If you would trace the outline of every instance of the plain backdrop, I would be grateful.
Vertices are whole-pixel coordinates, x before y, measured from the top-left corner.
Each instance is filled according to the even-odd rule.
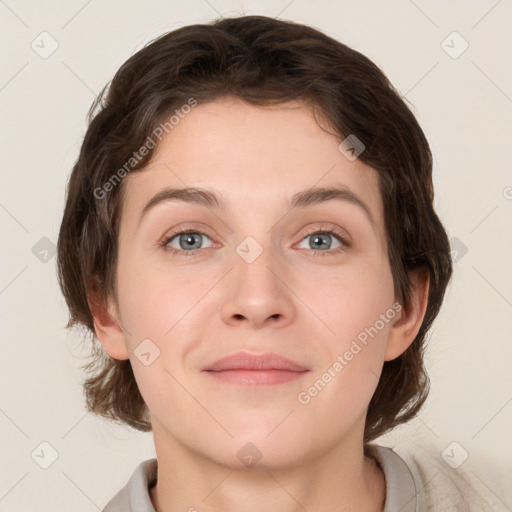
[[[0,246],[1,371],[0,424],[2,443],[0,493],[0,511],[58,511],[93,512],[100,509],[126,482],[138,463],[155,455],[152,436],[107,423],[85,411],[81,385],[84,375],[80,367],[85,359],[80,331],[66,331],[67,309],[57,284],[54,251],[64,207],[65,187],[86,129],[86,114],[96,95],[126,59],[157,35],[188,24],[209,22],[222,15],[262,14],[310,24],[368,56],[383,70],[414,111],[430,142],[434,157],[435,205],[451,239],[455,264],[454,276],[430,338],[427,359],[433,389],[419,417],[378,442],[393,446],[405,438],[430,439],[440,447],[438,457],[451,445],[458,457],[467,451],[469,461],[483,454],[498,471],[512,473],[512,342],[511,331],[512,305],[512,174],[511,170],[512,108],[511,30],[512,4],[511,0],[451,1],[315,1],[295,0],[265,1],[205,0],[175,1],[36,1],[0,0],[0,66],[1,152],[0,218],[2,242]],[[475,487],[493,485],[475,475]]]

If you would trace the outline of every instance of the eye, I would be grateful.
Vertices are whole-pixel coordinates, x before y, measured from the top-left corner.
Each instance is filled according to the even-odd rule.
[[[305,236],[301,244],[305,242],[308,247],[299,247],[313,250],[315,255],[319,255],[323,256],[327,254],[339,253],[350,247],[350,244],[345,236],[334,229],[328,228],[330,229],[323,229],[315,231]],[[332,243],[333,239],[338,245],[332,249]]]
[[[211,241],[211,239],[205,234],[193,229],[184,229],[174,233],[165,239],[162,244],[167,250],[175,254],[194,255],[196,250],[204,249],[202,248],[203,239],[207,239]]]

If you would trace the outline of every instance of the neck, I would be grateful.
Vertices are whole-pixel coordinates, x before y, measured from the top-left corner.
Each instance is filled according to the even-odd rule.
[[[229,464],[222,464],[188,448],[167,434],[163,443],[163,432],[158,425],[154,425],[153,430],[158,461],[157,484],[149,491],[156,512],[168,512],[179,510],[194,512],[238,512],[242,503],[244,512],[258,512],[270,508],[286,512],[296,512],[306,510],[321,510],[327,512],[346,512],[356,510],[360,512],[382,512],[385,504],[386,486],[384,474],[376,462],[364,456],[362,442],[358,445],[344,443],[316,456],[305,458],[298,463],[282,464],[261,464],[262,460],[250,469]]]

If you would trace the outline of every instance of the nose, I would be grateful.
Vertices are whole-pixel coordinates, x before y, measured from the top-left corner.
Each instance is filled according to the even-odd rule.
[[[253,260],[237,253],[233,258],[233,268],[226,277],[222,313],[223,321],[232,325],[238,325],[245,323],[252,329],[258,329],[268,325],[283,327],[293,321],[296,313],[291,275],[284,262],[280,262],[278,257],[273,256],[271,249],[265,249],[257,258]]]

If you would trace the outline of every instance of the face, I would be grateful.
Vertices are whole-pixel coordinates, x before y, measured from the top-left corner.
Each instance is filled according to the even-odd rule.
[[[124,178],[125,193],[119,239],[117,318],[125,329],[108,345],[111,356],[130,359],[139,389],[149,409],[156,443],[177,443],[205,457],[227,464],[242,466],[239,449],[254,450],[268,467],[283,466],[326,453],[347,440],[362,439],[366,410],[377,385],[383,362],[405,348],[393,342],[393,323],[399,318],[387,254],[382,201],[379,193],[377,173],[358,159],[349,159],[338,149],[341,140],[323,130],[302,104],[295,102],[261,108],[230,97],[194,107],[162,140],[148,168]],[[288,381],[270,384],[250,384],[223,380],[204,370],[221,357],[239,352],[282,355],[307,369]],[[154,203],[143,212],[150,200],[165,189],[196,187],[215,195],[219,204],[173,198]],[[344,189],[345,194],[317,195],[296,196],[317,188]]]

